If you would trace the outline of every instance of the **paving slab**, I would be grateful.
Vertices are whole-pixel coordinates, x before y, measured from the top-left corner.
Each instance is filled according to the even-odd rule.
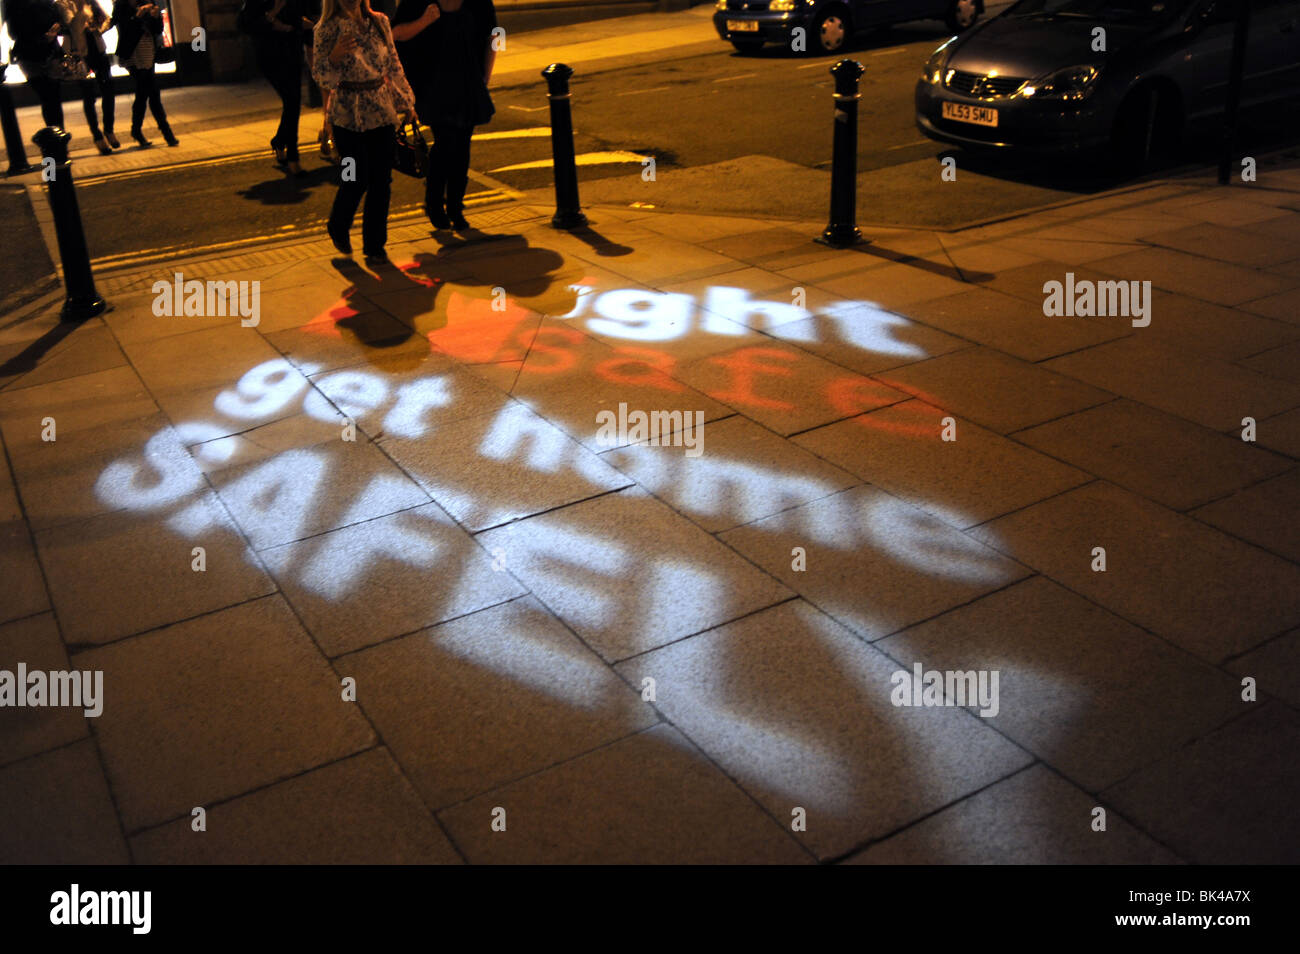
[[[507,568],[576,634],[608,661],[620,659],[701,631],[789,598],[792,592],[695,525],[636,487],[523,520],[482,534],[478,538]]]
[[[8,387],[25,388],[95,373],[126,365],[127,361],[109,329],[99,319],[92,319],[73,330],[41,356],[38,366],[16,378]]]
[[[904,310],[909,317],[970,341],[990,347],[1030,362],[1039,361],[1129,334],[1132,330],[1126,323],[1049,318],[1042,314],[1040,294],[1038,302],[1029,302],[997,290],[986,288],[973,288],[955,294],[910,305]]]
[[[359,702],[427,803],[436,811],[645,729],[659,721],[654,711],[534,598],[528,597],[492,607],[337,660],[339,670],[357,678]]]
[[[433,503],[375,519],[358,522],[311,539],[263,551],[261,555],[285,595],[326,655],[333,657],[522,595],[523,589],[476,541]]]
[[[789,435],[905,399],[902,391],[838,366],[789,344],[773,342],[758,346],[748,346],[687,363],[671,373],[681,381],[781,435]]]
[[[685,448],[676,446],[651,446],[649,441],[608,451],[601,457],[672,507],[713,534],[837,492],[859,483],[859,479],[739,415],[705,425],[697,457],[688,456]]]
[[[343,701],[339,680],[281,598],[274,595],[115,644],[72,655],[76,668],[104,670],[105,705],[94,729],[127,832],[190,816],[191,808],[222,801],[370,747],[377,741],[369,725],[352,703]]]
[[[101,643],[239,603],[269,593],[274,587],[269,577],[248,557],[247,547],[217,499],[208,491],[181,498],[172,511],[152,514],[124,510],[47,530],[36,535],[36,543],[65,640],[70,644]],[[204,547],[204,571],[195,571],[194,546]]]
[[[1300,630],[1295,630],[1274,639],[1232,661],[1226,668],[1241,677],[1250,676],[1255,679],[1259,693],[1280,698],[1293,706],[1300,705]]]
[[[1283,474],[1253,485],[1198,509],[1191,514],[1198,519],[1294,562],[1300,563],[1300,522],[1294,518],[1300,511],[1300,469],[1293,469]]]
[[[869,304],[850,302],[839,302],[819,309],[808,308],[815,313],[810,318],[781,324],[767,331],[770,335],[826,360],[861,374],[871,374],[970,347],[970,342]]]
[[[1104,482],[1095,482],[970,531],[973,536],[1010,555],[1070,589],[1213,663],[1241,653],[1300,622],[1300,567]],[[1106,571],[1093,571],[1094,547],[1105,547]]]
[[[1099,387],[1216,430],[1241,429],[1243,417],[1263,418],[1300,406],[1300,387],[1224,362],[1193,353],[1172,350],[1134,335],[1045,362],[1041,367]]]
[[[777,819],[790,819],[796,807],[806,809],[807,829],[796,836],[822,860],[845,853],[1028,764],[1031,757],[978,720],[955,708],[901,708],[891,705],[892,677],[897,665],[803,601],[792,601],[619,664],[618,669],[632,683],[654,678],[657,707]]]
[[[676,730],[667,726],[658,726],[441,812],[439,816],[471,863],[498,864],[798,864],[812,861],[794,840]],[[495,808],[505,809],[506,831],[490,830]]]
[[[1257,441],[1262,446],[1286,455],[1294,459],[1300,459],[1300,407],[1256,422],[1263,427],[1262,434],[1257,427]]]
[[[1300,852],[1300,820],[1293,808],[1300,796],[1300,763],[1292,756],[1300,742],[1300,715],[1277,703],[1257,703],[1258,708],[1101,793],[1121,814],[1193,864],[1292,864]]]
[[[952,864],[1005,865],[1120,864],[1163,865],[1180,863],[1178,857],[1115,813],[1108,814],[1106,832],[1092,830],[1093,812],[1097,800],[1039,764],[977,793],[845,860],[851,865],[919,865]]]
[[[255,549],[266,549],[429,503],[429,495],[398,469],[376,444],[362,440],[350,441],[337,437],[311,446],[287,450],[267,460],[220,471],[212,477],[218,495]]]
[[[990,349],[980,347],[942,356],[876,375],[880,381],[999,433],[1004,434],[1106,402],[1113,397],[1108,392]]]
[[[88,737],[88,718],[84,713],[87,707],[55,706],[50,695],[45,706],[19,708],[10,702],[0,709],[0,766]],[[24,664],[28,673],[69,672],[68,659],[52,614],[42,614],[0,625],[0,669],[16,675],[19,664]],[[18,692],[26,692],[27,685],[18,685]]]
[[[132,855],[142,864],[196,864],[215,865],[460,864],[461,859],[386,750],[378,747],[212,807],[207,812],[207,831],[195,832],[187,818],[133,836]]]
[[[1091,268],[1125,280],[1151,281],[1153,286],[1218,304],[1233,306],[1294,287],[1300,282],[1254,268],[1243,267],[1212,258],[1161,248],[1146,248],[1089,263]]]
[[[1150,305],[1152,320],[1148,327],[1133,329],[1133,334],[1145,342],[1180,351],[1188,351],[1221,360],[1237,361],[1247,367],[1252,367],[1244,358],[1295,341],[1300,335],[1300,329],[1283,321],[1252,314],[1239,308],[1231,308],[1153,288]],[[1270,373],[1264,368],[1255,368],[1266,373]]]
[[[50,608],[44,579],[27,522],[20,519],[0,522],[0,579],[4,580],[5,598],[0,608],[0,622],[33,616]]]
[[[506,400],[496,412],[454,422],[441,429],[437,441],[384,440],[382,448],[459,523],[473,533],[628,486],[632,482],[559,429],[519,403]],[[520,479],[521,467],[527,471],[527,480]]]
[[[1185,511],[1292,468],[1291,462],[1254,445],[1124,398],[1016,433],[1017,440],[1172,509]]]
[[[1300,383],[1300,342],[1292,341],[1290,343],[1258,352],[1246,358],[1239,359],[1237,363],[1252,370],[1295,383]]]
[[[860,636],[872,641],[1027,576],[1029,571],[934,516],[874,487],[857,487],[720,534],[723,541]]]
[[[0,799],[5,806],[5,824],[0,826],[0,863],[34,865],[125,865],[131,860],[93,742],[87,739],[0,768]]]
[[[794,442],[870,483],[944,519],[963,529],[1012,511],[1091,480],[1087,474],[968,421],[958,419],[922,401],[911,400],[797,435]],[[942,438],[948,418],[954,422],[956,439],[948,442]]]
[[[901,632],[875,644],[908,671],[919,661],[925,670],[956,671],[999,670],[999,712],[987,722],[1088,792],[1099,790],[1239,714],[1242,705],[1236,680],[1044,578],[1036,576]]]

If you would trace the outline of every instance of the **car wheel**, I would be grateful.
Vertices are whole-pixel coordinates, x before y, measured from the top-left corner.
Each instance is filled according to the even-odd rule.
[[[809,48],[814,53],[833,53],[844,47],[850,35],[849,17],[844,9],[834,7],[822,13],[815,22],[811,34]]]
[[[1161,100],[1159,91],[1153,87],[1146,87],[1133,92],[1123,101],[1117,114],[1112,134],[1112,157],[1116,170],[1124,174],[1139,174],[1148,168],[1159,144],[1157,120],[1160,114]]]
[[[764,40],[744,39],[745,40],[733,39],[730,42],[737,51],[743,55],[751,55],[760,51],[764,45]]]
[[[947,28],[954,33],[960,33],[972,27],[979,18],[980,12],[978,0],[951,0],[945,18]]]

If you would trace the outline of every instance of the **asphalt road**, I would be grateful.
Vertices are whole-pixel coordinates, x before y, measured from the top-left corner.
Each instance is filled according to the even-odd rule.
[[[602,202],[646,201],[659,207],[810,217],[825,215],[832,128],[830,67],[842,55],[812,58],[770,46],[757,56],[742,56],[720,41],[715,51],[650,65],[631,65],[575,77],[572,86],[575,141],[584,200]],[[940,23],[917,22],[872,34],[846,52],[866,65],[859,116],[860,221],[947,227],[1098,191],[1116,184],[1043,166],[970,166],[955,189],[935,189],[939,145],[922,138],[913,124],[912,92],[922,64],[946,34]],[[214,246],[260,236],[320,230],[333,195],[332,169],[305,148],[306,179],[286,179],[267,155],[86,181],[79,190],[92,258],[104,260],[140,252]],[[551,187],[549,119],[544,86],[540,80],[494,89],[497,114],[474,143],[470,207],[501,198],[499,187],[546,196]],[[418,213],[420,182],[395,175],[394,216]],[[314,139],[318,114],[308,111],[300,127],[302,141]],[[645,183],[641,175],[646,157],[654,157],[657,183]]]

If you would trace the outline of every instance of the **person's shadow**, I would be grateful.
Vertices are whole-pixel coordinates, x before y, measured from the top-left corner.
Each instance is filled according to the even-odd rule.
[[[282,174],[273,179],[264,180],[236,193],[244,199],[272,206],[300,204],[308,199],[316,188],[331,182],[335,176],[335,169],[331,165],[305,170],[306,175],[298,176]]]

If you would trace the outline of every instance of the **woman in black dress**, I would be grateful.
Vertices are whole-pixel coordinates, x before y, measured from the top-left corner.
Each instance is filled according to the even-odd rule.
[[[434,140],[426,183],[425,210],[435,228],[463,230],[469,227],[463,215],[464,196],[467,185],[473,127],[488,122],[495,111],[488,89],[495,58],[494,33],[498,23],[492,0],[400,0],[392,31],[403,63],[416,94],[417,112],[432,128]]]

